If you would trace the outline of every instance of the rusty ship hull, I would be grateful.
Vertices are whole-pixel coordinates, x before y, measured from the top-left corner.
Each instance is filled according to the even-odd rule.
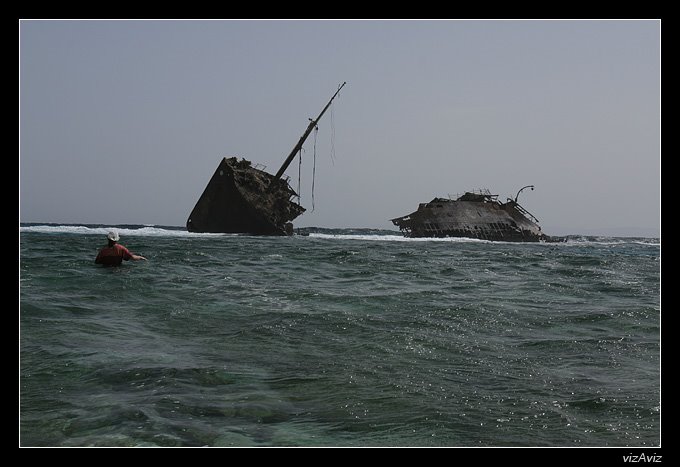
[[[186,225],[188,231],[193,232],[224,233],[242,233],[254,235],[270,235],[275,236],[292,235],[292,221],[306,210],[291,199],[298,196],[290,187],[286,179],[277,178],[263,170],[253,167],[250,162],[244,159],[239,161],[236,157],[228,158],[224,157],[221,161],[188,218]]]
[[[520,242],[532,242],[551,241],[551,238],[542,232],[537,219],[515,201],[509,198],[505,204],[497,200],[497,195],[468,192],[457,199],[435,198],[428,203],[421,203],[415,212],[390,220],[408,237],[461,237],[497,241]]]

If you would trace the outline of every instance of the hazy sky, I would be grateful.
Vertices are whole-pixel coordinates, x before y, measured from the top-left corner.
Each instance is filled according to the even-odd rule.
[[[524,185],[535,184],[536,191],[523,191],[519,202],[538,217],[545,233],[658,235],[660,219],[660,21],[20,21],[20,222],[183,225],[222,157],[235,155],[265,165],[271,174],[277,170],[307,126],[309,117],[315,117],[342,81],[348,81],[329,112],[320,120],[317,147],[314,213],[311,203],[313,136],[306,142],[302,165],[302,204],[309,210],[295,221],[296,226],[395,228],[388,219],[413,212],[421,202],[478,188],[488,188],[504,200]],[[286,171],[297,189],[297,161]],[[331,141],[334,134],[335,158],[331,159]]]

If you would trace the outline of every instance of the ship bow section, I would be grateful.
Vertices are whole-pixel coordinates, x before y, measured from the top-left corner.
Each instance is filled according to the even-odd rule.
[[[187,230],[193,232],[244,233],[256,235],[289,235],[292,231],[291,221],[304,212],[304,208],[292,200],[295,194],[286,181],[277,179],[265,171],[252,167],[250,162],[244,159],[240,161],[234,158],[223,158],[187,220]]]

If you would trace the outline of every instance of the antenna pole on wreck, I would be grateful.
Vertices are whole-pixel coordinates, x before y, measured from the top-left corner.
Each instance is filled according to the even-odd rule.
[[[310,119],[310,123],[306,130],[292,150],[274,177],[274,179],[279,179],[283,174],[295,157],[295,155],[299,152],[308,136],[316,126],[318,122],[327,110],[333,100],[344,86],[347,82],[343,82],[338,88],[338,89],[323,109],[316,119]]]
[[[519,195],[523,190],[527,188],[531,188],[532,192],[534,190],[534,186],[532,185],[529,185],[525,186],[519,190],[514,200],[516,204]]]

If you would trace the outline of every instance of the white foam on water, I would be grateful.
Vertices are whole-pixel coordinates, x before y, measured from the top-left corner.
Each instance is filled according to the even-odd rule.
[[[580,239],[575,239],[569,238],[566,242],[548,243],[545,244],[552,245],[575,246],[589,245],[610,246],[630,244],[634,244],[654,247],[652,246],[661,247],[661,244],[658,239],[651,238],[645,239],[640,238],[612,237],[607,237],[603,238],[587,239],[588,238]]]
[[[438,238],[434,237],[420,238],[406,237],[399,235],[373,235],[369,234],[365,235],[359,234],[334,234],[310,233],[308,237],[319,238],[347,240],[380,241],[415,242],[441,242],[464,243],[472,242],[477,243],[490,243],[490,241],[486,240],[470,238],[452,237],[448,237]]]
[[[137,228],[112,226],[108,227],[97,227],[82,225],[42,225],[20,226],[20,233],[72,234],[93,235],[100,235],[105,236],[109,231],[116,230],[122,236],[173,237],[185,237],[189,238],[202,237],[239,237],[243,234],[207,233],[188,232],[184,229],[175,229],[145,224]],[[515,242],[493,242],[488,240],[458,237],[445,237],[441,238],[433,237],[413,238],[400,235],[378,234],[341,234],[309,233],[308,238],[359,241],[398,242],[415,242],[476,243],[496,243],[511,244]],[[645,238],[605,237],[587,238],[568,238],[566,242],[547,243],[531,242],[530,244],[556,247],[568,247],[592,245],[616,245],[635,244],[653,247],[660,247],[660,242],[658,238]],[[295,236],[304,239],[308,236]]]
[[[206,237],[235,236],[235,234],[209,233],[197,233],[180,230],[170,229],[154,226],[146,226],[138,228],[125,228],[113,226],[109,227],[92,227],[76,225],[36,225],[32,226],[20,226],[20,233],[34,232],[35,233],[60,234],[64,233],[69,234],[98,235],[105,235],[112,230],[116,231],[122,236],[139,236],[162,237],[193,237],[202,236]]]
[[[424,237],[416,238],[397,235],[369,234],[336,234],[310,233],[308,237],[315,238],[346,240],[379,241],[386,242],[394,241],[399,242],[430,242],[500,244],[515,245],[519,244],[526,245],[538,245],[554,247],[571,247],[593,245],[614,245],[637,244],[647,246],[660,246],[659,239],[621,238],[612,238],[614,237],[591,239],[582,238],[574,239],[569,239],[565,242],[520,242],[494,241],[480,239],[460,237]]]

